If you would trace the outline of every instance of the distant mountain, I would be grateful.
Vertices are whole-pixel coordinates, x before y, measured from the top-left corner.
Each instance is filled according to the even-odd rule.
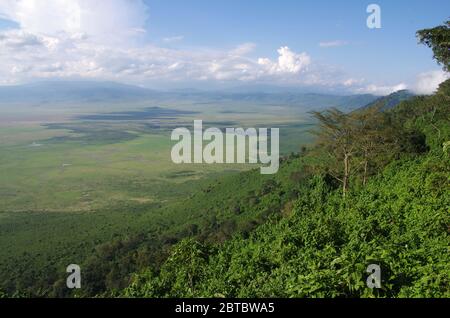
[[[14,86],[6,86],[0,87],[0,103],[50,103],[67,102],[72,103],[95,102],[106,102],[114,100],[124,100],[150,98],[154,96],[156,92],[151,90],[134,86],[110,82],[82,81],[46,81],[22,85]]]
[[[349,111],[362,107],[376,100],[376,96],[367,94],[363,95],[351,95],[347,96],[312,93],[296,93],[288,92],[284,93],[254,92],[249,92],[235,93],[223,91],[211,92],[178,92],[166,93],[165,97],[175,99],[214,103],[234,103],[241,102],[264,105],[277,106],[286,106],[302,108],[306,110],[319,109],[334,107]]]
[[[395,107],[403,101],[407,100],[415,96],[413,93],[407,90],[402,90],[393,93],[387,96],[381,97],[363,107],[363,109],[365,108],[376,107],[380,107],[381,110],[386,110],[391,109]]]
[[[221,92],[232,93],[267,93],[271,94],[284,93],[294,93],[298,94],[303,93],[309,93],[313,92],[315,93],[319,92],[320,93],[325,93],[314,89],[310,89],[302,87],[290,86],[281,86],[266,84],[246,84],[248,85],[243,85],[226,88],[222,89]]]
[[[347,96],[316,93],[309,93],[289,91],[289,88],[281,89],[269,89],[265,92],[259,92],[266,87],[259,86],[249,90],[244,90],[240,92],[232,90],[218,91],[203,91],[192,89],[180,89],[173,91],[157,91],[130,85],[126,85],[112,82],[82,81],[44,81],[24,85],[0,87],[0,104],[24,103],[29,104],[56,103],[82,104],[83,103],[123,101],[137,101],[148,100],[160,102],[169,102],[188,101],[198,103],[206,103],[217,104],[242,102],[254,104],[296,107],[306,110],[319,109],[334,107],[349,111],[362,107],[375,101],[378,97],[371,95],[351,95]]]

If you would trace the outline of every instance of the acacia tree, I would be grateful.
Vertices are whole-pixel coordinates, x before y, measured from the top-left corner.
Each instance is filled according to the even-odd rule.
[[[319,147],[325,150],[331,162],[327,169],[329,174],[337,180],[342,183],[342,188],[343,196],[346,196],[352,171],[352,157],[355,153],[355,142],[354,138],[355,134],[353,120],[350,116],[335,108],[333,108],[322,112],[314,111],[310,113],[319,121],[319,129],[312,132],[318,137],[317,142]]]
[[[366,184],[369,171],[369,166],[380,149],[379,140],[383,138],[377,129],[380,121],[380,114],[378,109],[370,108],[369,109],[357,112],[353,114],[357,128],[355,129],[358,133],[355,136],[360,159],[360,165],[362,166],[363,174],[363,185]]]
[[[442,65],[445,71],[450,72],[450,19],[442,25],[434,28],[428,29],[424,29],[417,32],[417,36],[420,43],[425,44],[433,50],[434,57],[438,63],[438,64]],[[434,117],[435,112],[436,114],[436,107],[433,111],[433,115],[431,118],[431,125],[438,133],[440,136],[441,130],[433,123]],[[449,103],[449,96],[444,94],[438,94],[442,97]],[[444,85],[448,87],[450,85],[448,81],[441,85],[442,91],[446,91],[443,86]]]
[[[368,176],[374,172],[378,167],[383,165],[391,156],[397,153],[400,142],[399,133],[390,122],[390,118],[388,114],[382,111],[382,106],[375,106],[356,111],[351,114],[352,122],[355,127],[352,129],[354,133],[353,138],[357,150],[355,156],[359,162],[359,170],[362,170],[362,184],[366,185]]]
[[[324,150],[329,159],[327,171],[330,175],[342,183],[342,191],[345,198],[349,187],[350,177],[361,171],[363,184],[365,185],[371,170],[383,165],[392,156],[398,153],[406,136],[402,136],[402,129],[391,122],[391,115],[381,111],[378,105],[347,114],[334,108],[321,112],[312,112],[313,117],[319,121],[319,129],[312,132],[317,136],[318,149]],[[443,66],[445,70],[450,71],[450,20],[443,25],[435,28],[422,30],[417,32],[419,41],[433,49],[435,59]],[[433,110],[431,118],[433,119],[436,110]]]
[[[365,108],[348,114],[333,108],[322,112],[312,112],[313,117],[317,119],[319,123],[319,129],[312,131],[317,137],[317,142],[318,150],[324,152],[327,156],[328,160],[326,169],[328,174],[337,180],[342,183],[342,189],[344,198],[349,188],[350,179],[356,176],[360,176],[364,186],[367,182],[368,177],[379,167],[384,165],[389,158],[397,153],[401,142],[398,131],[395,131],[395,127],[389,122],[390,118],[388,114],[381,111],[381,107],[377,106]]]

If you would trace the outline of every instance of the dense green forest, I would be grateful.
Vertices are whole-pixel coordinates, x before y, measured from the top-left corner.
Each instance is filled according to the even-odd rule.
[[[316,144],[282,159],[279,173],[274,176],[263,176],[256,170],[218,178],[201,185],[196,193],[159,213],[175,220],[177,215],[182,215],[184,220],[128,235],[97,246],[81,266],[83,270],[83,289],[73,292],[65,288],[66,273],[37,282],[31,277],[21,284],[41,286],[50,283],[51,287],[42,291],[9,282],[0,296],[119,297],[450,297],[450,213],[450,79],[432,96],[403,97],[394,96],[400,103],[394,107],[384,100],[348,114],[335,109],[311,113],[317,119]],[[418,32],[419,40],[433,48],[437,61],[448,69],[449,22],[443,27]],[[368,264],[380,264],[382,271],[382,289],[369,289],[366,285]],[[447,51],[439,49],[447,44]]]

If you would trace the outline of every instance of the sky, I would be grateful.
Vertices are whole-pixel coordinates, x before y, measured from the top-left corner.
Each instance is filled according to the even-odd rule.
[[[335,92],[368,93],[383,95],[402,89],[409,89],[421,94],[430,94],[449,76],[433,60],[431,50],[417,43],[415,32],[420,29],[438,26],[450,17],[450,0],[347,0],[343,1],[325,0],[120,0],[97,1],[87,0],[0,0],[0,85],[10,85],[42,80],[66,79],[107,80],[161,89],[183,88],[214,89],[226,87],[269,85]],[[367,6],[372,3],[379,5],[381,28],[369,28]]]

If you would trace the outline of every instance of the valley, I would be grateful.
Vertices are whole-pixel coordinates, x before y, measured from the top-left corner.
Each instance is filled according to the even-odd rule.
[[[299,151],[301,145],[307,145],[313,139],[309,132],[313,124],[304,110],[290,110],[290,106],[264,106],[243,102],[245,106],[225,102],[215,106],[213,101],[205,103],[169,101],[161,106],[142,106],[162,103],[150,100],[126,103],[114,103],[106,109],[103,103],[81,104],[77,106],[52,105],[21,105],[15,113],[10,108],[0,107],[1,118],[11,118],[0,125],[0,263],[3,288],[10,290],[30,290],[27,286],[45,286],[45,283],[30,283],[34,276],[47,277],[50,282],[63,272],[65,263],[83,263],[93,249],[116,238],[135,237],[145,232],[157,236],[159,241],[165,236],[179,236],[192,223],[201,224],[205,221],[202,210],[179,209],[181,204],[219,178],[258,168],[258,165],[245,164],[197,165],[178,165],[173,163],[170,156],[171,148],[175,143],[170,140],[171,131],[178,127],[191,127],[194,119],[202,118],[206,127],[247,127],[256,123],[261,127],[279,126],[282,137],[281,151],[283,155]],[[279,116],[280,109],[288,114]]]

